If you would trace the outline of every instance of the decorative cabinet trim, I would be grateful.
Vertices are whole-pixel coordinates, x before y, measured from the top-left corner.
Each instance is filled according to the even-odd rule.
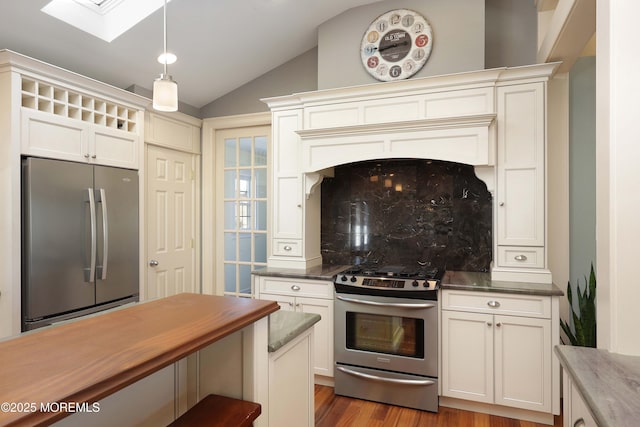
[[[40,111],[58,116],[65,117],[109,128],[116,129],[137,134],[139,124],[138,113],[139,109],[99,98],[93,95],[71,90],[60,85],[56,85],[33,78],[23,76],[21,83],[21,106],[25,108]]]

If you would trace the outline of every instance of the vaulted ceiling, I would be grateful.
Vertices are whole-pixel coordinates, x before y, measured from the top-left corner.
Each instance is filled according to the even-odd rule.
[[[169,72],[179,84],[180,100],[197,108],[201,107],[316,46],[317,42],[317,27],[327,20],[351,8],[377,2],[368,0],[173,0],[167,5],[168,49],[178,55],[178,62],[169,66]],[[151,90],[152,82],[163,69],[156,59],[163,49],[163,16],[161,7],[110,43],[84,32],[41,11],[50,0],[0,0],[0,49],[9,49],[121,88],[135,85]],[[86,0],[66,0],[82,2]]]

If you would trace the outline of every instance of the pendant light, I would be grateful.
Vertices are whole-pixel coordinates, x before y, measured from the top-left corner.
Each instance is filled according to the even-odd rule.
[[[167,25],[166,14],[167,0],[164,0],[164,8],[163,12],[164,20],[163,24],[164,32],[164,49],[163,60],[164,69],[159,78],[154,81],[153,88],[153,108],[156,110],[170,112],[178,110],[178,88],[177,84],[167,72]]]

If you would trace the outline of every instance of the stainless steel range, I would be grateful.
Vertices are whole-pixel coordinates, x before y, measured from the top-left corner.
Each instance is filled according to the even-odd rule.
[[[436,268],[419,266],[412,268],[397,266],[379,266],[374,264],[355,266],[337,276],[334,282],[336,293],[334,326],[336,370],[335,375],[335,390],[336,394],[435,412],[438,410],[438,340],[438,308],[437,294],[444,271]]]

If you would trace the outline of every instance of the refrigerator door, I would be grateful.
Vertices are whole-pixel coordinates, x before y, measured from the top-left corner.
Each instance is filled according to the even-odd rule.
[[[90,213],[93,208],[91,190],[94,170],[90,165],[34,158],[28,158],[23,161],[23,296],[23,319],[31,320],[95,305],[95,285],[90,277],[92,245],[92,218]]]
[[[138,176],[137,171],[99,166],[94,166],[95,178],[94,185],[95,191],[97,228],[98,233],[97,246],[96,287],[96,304],[100,304],[139,295],[139,237],[138,226],[139,222],[138,203]]]

